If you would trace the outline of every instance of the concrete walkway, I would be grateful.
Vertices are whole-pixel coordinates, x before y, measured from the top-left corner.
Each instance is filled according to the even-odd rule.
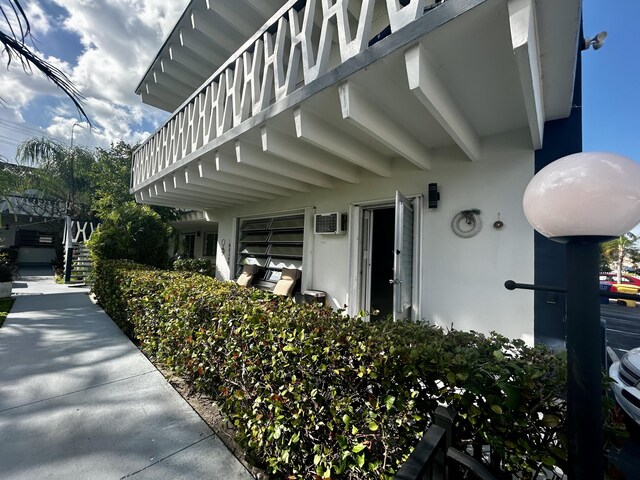
[[[14,292],[17,297],[11,312],[0,331],[0,478],[5,479],[155,479],[252,479],[250,475],[211,430],[99,307],[90,302],[86,290],[56,285],[47,271],[23,271]]]

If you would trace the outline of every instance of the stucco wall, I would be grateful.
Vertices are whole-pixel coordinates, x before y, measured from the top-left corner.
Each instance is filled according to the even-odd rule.
[[[471,162],[456,148],[435,149],[431,171],[420,171],[403,160],[395,161],[391,179],[364,174],[357,185],[338,182],[332,190],[318,189],[283,199],[246,205],[207,213],[219,221],[217,275],[225,280],[233,277],[228,263],[233,263],[235,224],[238,217],[315,207],[316,213],[347,212],[350,206],[369,201],[393,199],[396,189],[407,195],[426,195],[428,183],[437,182],[442,197],[437,209],[423,209],[422,228],[421,310],[419,317],[446,327],[487,332],[494,330],[511,337],[533,342],[533,295],[529,292],[509,292],[503,286],[504,280],[513,279],[522,282],[532,282],[534,273],[533,244],[533,231],[526,221],[521,206],[522,193],[533,174],[534,156],[527,131],[518,131],[484,139],[481,161]],[[312,261],[305,264],[306,286],[327,291],[334,306],[350,305],[350,240],[354,232],[341,236],[306,235],[312,242]],[[466,240],[458,237],[451,231],[451,219],[459,211],[474,208],[481,210],[484,229],[475,237]],[[494,229],[492,225],[499,215],[505,226],[500,230]]]

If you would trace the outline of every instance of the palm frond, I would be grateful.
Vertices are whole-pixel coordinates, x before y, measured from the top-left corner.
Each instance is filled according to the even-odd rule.
[[[4,51],[7,55],[7,69],[14,59],[18,59],[25,73],[31,73],[34,68],[42,73],[68,96],[73,102],[81,116],[91,125],[90,121],[83,107],[84,97],[67,76],[60,69],[41,58],[27,46],[25,42],[31,36],[28,18],[18,0],[9,0],[9,4],[17,21],[17,26],[15,27],[3,5],[0,5],[0,11],[8,26],[9,34],[0,31],[0,42],[4,47]]]

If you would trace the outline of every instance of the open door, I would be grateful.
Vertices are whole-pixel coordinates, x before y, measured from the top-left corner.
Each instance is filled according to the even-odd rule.
[[[394,278],[389,281],[393,284],[394,306],[394,320],[411,318],[412,312],[412,307],[414,242],[414,210],[413,203],[396,190],[395,211],[394,274]]]

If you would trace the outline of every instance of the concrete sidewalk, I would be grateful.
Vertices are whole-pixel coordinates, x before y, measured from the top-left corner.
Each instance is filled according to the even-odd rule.
[[[252,479],[250,475],[211,430],[99,307],[91,302],[86,292],[55,284],[49,276],[33,275],[22,271],[23,295],[19,295],[0,333],[0,478],[5,479],[173,479]]]

